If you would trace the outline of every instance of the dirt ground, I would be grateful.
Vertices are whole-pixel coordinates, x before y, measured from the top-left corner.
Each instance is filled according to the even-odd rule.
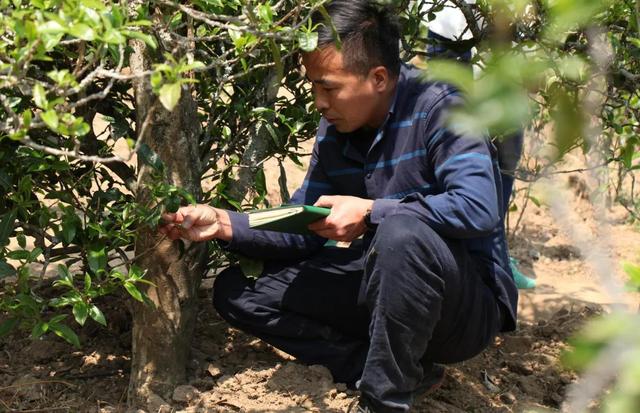
[[[443,385],[436,391],[417,400],[414,412],[492,412],[557,411],[564,399],[567,387],[578,379],[576,374],[563,368],[559,362],[560,353],[566,348],[566,339],[589,318],[608,310],[618,300],[637,309],[638,297],[624,297],[613,300],[604,292],[591,263],[545,206],[538,207],[530,203],[526,208],[517,231],[510,238],[512,255],[518,259],[523,271],[537,280],[537,289],[522,292],[520,302],[520,319],[517,331],[497,337],[493,345],[474,359],[448,367]],[[328,370],[319,366],[305,366],[260,341],[231,328],[217,316],[210,302],[212,279],[206,279],[201,289],[201,306],[189,370],[189,383],[176,389],[172,400],[158,400],[153,412],[344,412],[357,397],[357,393],[332,380]],[[77,351],[60,340],[46,335],[42,340],[32,340],[13,335],[0,343],[0,412],[124,412],[130,360],[131,325],[121,310],[124,305],[121,299],[112,298],[102,302],[109,324],[106,330],[92,323],[78,332],[85,347]],[[640,234],[635,226],[628,224],[624,211],[614,208],[606,211],[610,244],[602,244],[614,263],[621,268],[621,261],[638,262]],[[578,222],[588,229],[600,226],[597,213],[577,194],[571,198],[571,210]],[[294,167],[289,182],[293,188],[301,180],[302,172]],[[612,268],[611,274],[616,281],[624,278],[620,268]],[[515,222],[521,209],[512,213],[510,221]],[[559,182],[564,185],[570,183],[567,176]],[[274,192],[271,201],[277,205],[278,199]]]

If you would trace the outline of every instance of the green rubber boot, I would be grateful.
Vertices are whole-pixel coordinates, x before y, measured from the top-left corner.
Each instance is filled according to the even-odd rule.
[[[517,267],[518,261],[510,256],[510,267],[512,271],[516,285],[518,289],[531,289],[535,288],[536,284],[536,280],[528,277],[523,274]]]

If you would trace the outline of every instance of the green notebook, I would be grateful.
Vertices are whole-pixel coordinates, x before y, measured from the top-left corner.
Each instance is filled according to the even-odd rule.
[[[306,205],[284,205],[279,207],[257,210],[248,212],[249,222],[250,228],[308,235],[314,233],[308,230],[307,226],[311,223],[330,215],[330,209],[326,208]]]

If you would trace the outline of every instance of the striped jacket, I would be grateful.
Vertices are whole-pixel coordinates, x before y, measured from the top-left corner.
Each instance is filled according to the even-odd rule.
[[[366,156],[349,143],[352,134],[341,134],[323,118],[320,123],[309,167],[303,185],[292,195],[291,204],[312,204],[322,195],[350,195],[374,200],[371,217],[372,223],[378,224],[391,214],[407,214],[419,218],[444,237],[462,240],[482,271],[486,283],[491,287],[506,311],[504,330],[515,329],[517,302],[517,292],[509,266],[503,222],[505,211],[500,211],[501,200],[500,179],[495,150],[488,140],[481,136],[473,137],[461,136],[448,127],[446,119],[451,109],[463,103],[461,96],[448,84],[421,81],[421,72],[409,66],[402,66],[394,100],[385,123],[381,126]],[[254,257],[276,259],[288,259],[307,256],[327,241],[319,236],[305,236],[249,229],[246,214],[230,213],[234,237],[227,247]],[[369,232],[365,237],[365,246],[372,236]]]

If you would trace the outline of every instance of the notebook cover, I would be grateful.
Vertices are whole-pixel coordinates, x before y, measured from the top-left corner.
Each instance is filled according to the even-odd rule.
[[[301,234],[306,235],[313,234],[313,232],[308,230],[307,226],[311,223],[327,216],[331,213],[329,208],[306,205],[284,205],[280,207],[266,209],[249,212],[249,214],[259,214],[265,211],[271,211],[283,209],[298,208],[302,207],[301,211],[295,214],[278,218],[273,218],[266,222],[258,224],[250,224],[250,228],[281,232]]]

